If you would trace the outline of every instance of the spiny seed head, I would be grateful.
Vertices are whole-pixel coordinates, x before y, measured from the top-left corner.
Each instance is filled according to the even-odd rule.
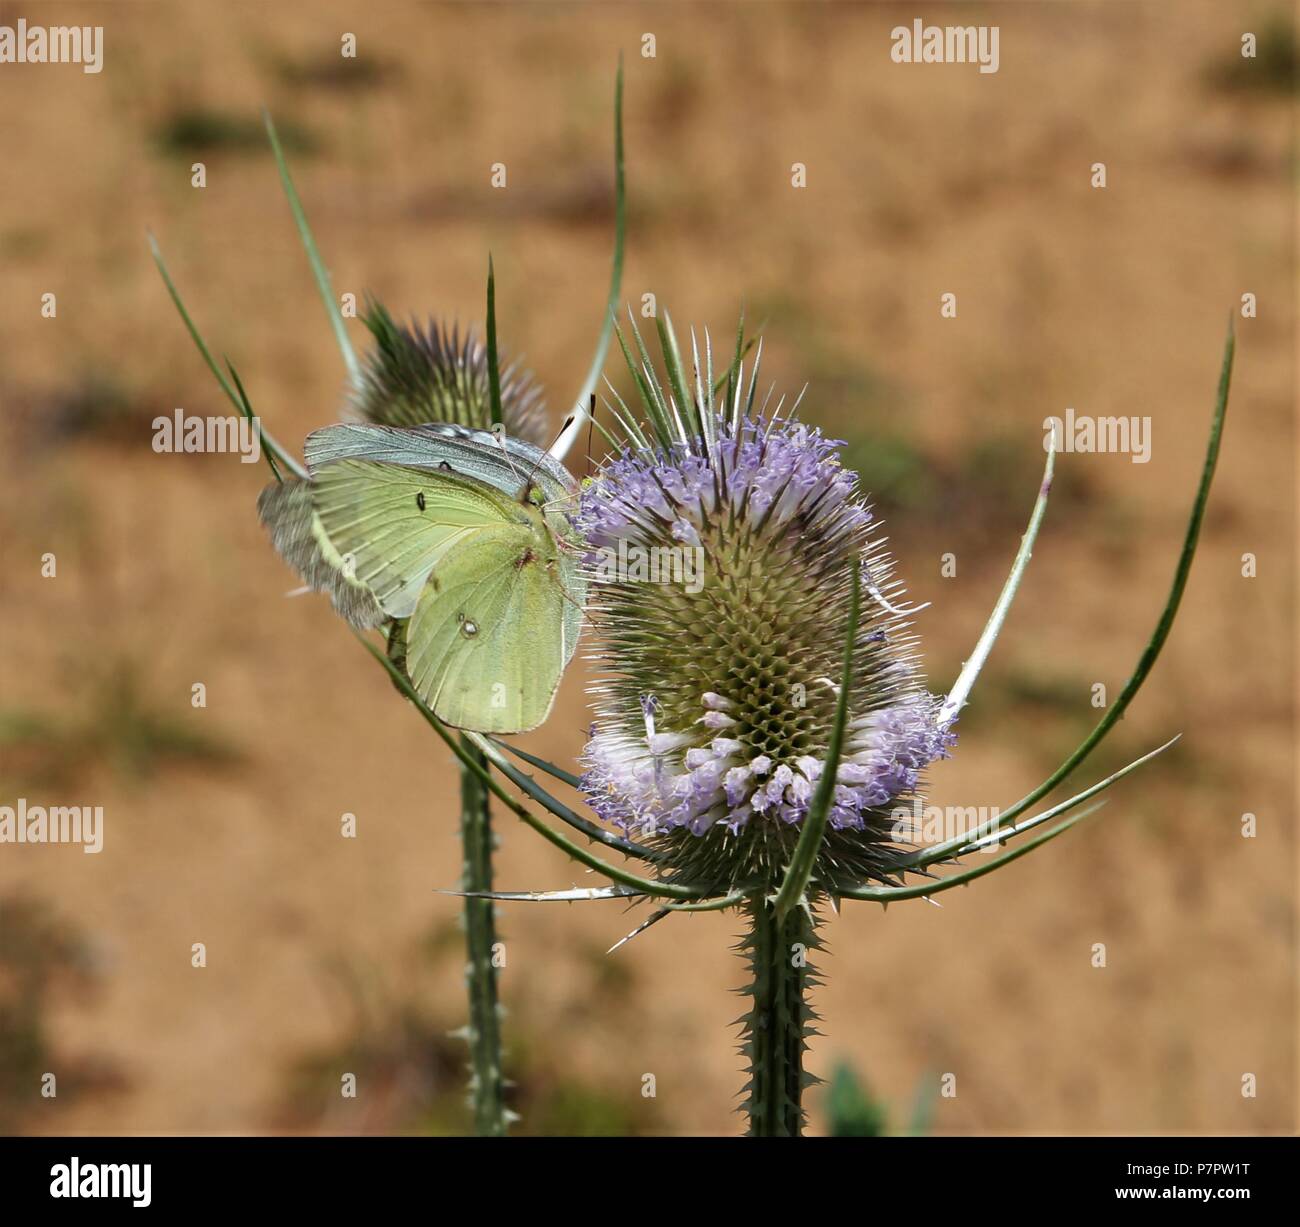
[[[604,465],[584,489],[577,520],[591,550],[592,614],[603,634],[593,656],[601,676],[596,687],[596,718],[584,756],[584,787],[597,814],[666,852],[671,876],[721,889],[756,879],[770,881],[784,869],[821,776],[833,728],[851,614],[852,568],[859,568],[864,601],[853,645],[853,676],[843,750],[817,874],[822,885],[885,877],[897,852],[890,809],[911,799],[925,765],[946,754],[955,737],[937,722],[938,701],[926,692],[917,669],[915,637],[893,604],[901,589],[868,505],[855,495],[856,477],[838,461],[840,444],[801,422],[717,413],[697,439],[686,435],[667,446],[628,449]]]
[[[375,341],[363,367],[361,387],[351,395],[349,410],[366,420],[385,425],[412,426],[433,422],[449,422],[485,430],[492,426],[489,372],[486,347],[469,331],[463,337],[458,326],[434,321],[399,326],[381,303],[371,300],[363,318]],[[541,388],[519,364],[502,361],[500,375],[502,419],[507,434],[544,447],[545,415]]]

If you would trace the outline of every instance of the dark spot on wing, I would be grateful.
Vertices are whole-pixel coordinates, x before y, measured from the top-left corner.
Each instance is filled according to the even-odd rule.
[[[516,569],[520,570],[525,566],[530,564],[536,561],[536,555],[532,548],[528,546],[515,563]]]
[[[418,491],[416,497],[416,503],[418,508],[422,513],[426,508],[426,501],[424,491]]]

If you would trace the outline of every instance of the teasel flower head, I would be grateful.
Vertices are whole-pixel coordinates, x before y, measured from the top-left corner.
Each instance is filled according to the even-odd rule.
[[[627,445],[584,489],[577,522],[589,545],[594,585],[590,611],[602,635],[593,657],[601,675],[593,731],[584,753],[584,786],[594,812],[629,835],[661,850],[674,875],[727,891],[749,880],[776,881],[787,864],[827,764],[855,585],[874,597],[853,628],[853,674],[845,736],[818,860],[826,875],[855,881],[883,879],[895,850],[893,808],[915,798],[925,767],[948,752],[955,739],[918,669],[916,637],[899,605],[901,586],[872,512],[839,459],[839,443],[792,416],[749,414],[736,401],[729,410],[710,407],[697,435],[684,428],[666,438]]]
[[[438,320],[398,324],[383,304],[371,299],[362,318],[374,342],[362,365],[358,382],[349,394],[347,414],[381,425],[414,426],[432,422],[447,422],[489,431],[494,423],[487,346],[471,331]],[[545,443],[546,418],[542,389],[516,359],[499,363],[501,423],[506,434],[542,447]]]

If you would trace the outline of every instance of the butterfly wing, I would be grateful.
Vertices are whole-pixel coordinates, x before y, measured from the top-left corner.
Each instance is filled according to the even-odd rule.
[[[451,726],[493,733],[515,733],[538,727],[548,715],[564,669],[576,646],[576,625],[570,619],[557,556],[543,528],[508,525],[495,528],[446,550],[425,586],[406,630],[406,669],[413,686],[439,717]]]
[[[342,560],[350,575],[367,588],[389,618],[410,617],[428,577],[442,556],[457,543],[473,544],[487,530],[513,525],[527,531],[531,522],[528,510],[481,482],[445,471],[417,469],[391,463],[345,459],[323,464],[313,471],[311,486],[314,507],[326,543]]]
[[[275,549],[301,576],[310,589],[327,593],[341,616],[360,630],[381,624],[388,618],[369,588],[356,579],[324,536],[313,505],[309,482],[290,478],[266,487],[258,497],[259,516],[270,533]]]
[[[311,479],[289,494],[266,491],[259,503],[280,551],[314,586],[332,592],[337,607],[359,627],[393,619],[396,629],[389,648],[435,713],[452,726],[497,733],[527,731],[545,720],[580,631],[585,583],[572,553],[556,543],[572,533],[564,510],[578,487],[563,465],[529,443],[463,427],[439,424],[405,428],[349,423],[313,432],[304,448]],[[523,475],[536,486],[546,510],[518,499]]]
[[[303,448],[308,467],[314,476],[317,467],[342,459],[371,460],[417,468],[436,469],[469,476],[502,491],[512,498],[518,494],[524,477],[531,477],[546,503],[572,498],[578,491],[577,483],[561,463],[533,444],[508,436],[448,423],[430,423],[414,427],[400,427],[361,423],[340,423],[310,433]]]
[[[576,555],[571,552],[562,551],[558,554],[556,571],[563,594],[562,624],[563,644],[563,668],[567,666],[575,651],[581,631],[584,617],[587,591],[587,580]]]

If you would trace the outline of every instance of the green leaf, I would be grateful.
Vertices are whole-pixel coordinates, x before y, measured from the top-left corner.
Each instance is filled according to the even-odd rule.
[[[299,236],[306,252],[313,275],[353,388],[359,390],[362,384],[362,375],[355,351],[347,334],[346,327],[340,308],[334,296],[329,275],[321,258],[299,197],[292,180],[276,129],[268,111],[263,111],[263,117],[266,130]]]
[[[662,860],[662,853],[643,847],[621,837],[576,813],[550,794],[531,777],[516,768],[503,757],[495,741],[477,733],[467,733],[467,737],[475,744],[497,769],[526,794],[568,825],[580,831],[589,838],[630,856],[645,860]]]
[[[1073,808],[1110,787],[1121,779],[1174,745],[1180,739],[1178,735],[1104,779],[1065,801],[1022,823],[1013,825],[1004,814],[963,835],[908,855],[894,868],[905,871],[920,869],[940,861],[956,858],[991,842],[1001,842],[1021,834]]]
[[[250,424],[255,423],[255,416],[241,380],[232,362],[226,357],[226,365],[239,396],[240,402],[245,415]],[[276,481],[282,483],[283,479],[272,453],[272,449],[266,448],[263,452],[268,465]],[[260,439],[260,424],[258,424],[259,434]]]
[[[702,407],[697,408],[685,382],[684,369],[676,336],[668,311],[664,309],[656,313],[655,322],[670,389],[679,414],[691,437],[702,436]]]
[[[1011,851],[976,867],[943,878],[906,887],[854,888],[835,891],[840,897],[858,900],[886,903],[921,897],[926,898],[972,881],[1011,863],[1053,839],[1101,808],[1106,802],[1099,802]]]
[[[189,334],[205,363],[232,404],[242,415],[245,411],[244,404],[218,366],[201,334],[192,319],[170,275],[158,244],[151,232],[147,236],[153,259],[168,292]],[[281,463],[299,478],[307,478],[307,472],[288,451],[280,445],[263,426],[261,433],[262,445],[278,457]]]
[[[1027,528],[1007,579],[986,625],[975,647],[941,708],[938,719],[940,724],[947,724],[957,717],[999,634],[1032,554],[1032,549],[1044,517],[1052,483],[1057,441],[1053,432],[1038,496],[1035,502]]]
[[[1217,462],[1228,402],[1235,346],[1233,324],[1230,318],[1207,449],[1181,552],[1165,604],[1152,634],[1123,690],[1090,733],[1048,779],[1003,812],[999,821],[1007,823],[1051,792],[1081,765],[1122,716],[1150,673],[1170,632],[1182,598],[1198,544],[1200,532]]]
[[[615,239],[609,292],[601,330],[591,366],[575,401],[575,411],[584,411],[597,387],[607,356],[614,327],[623,271],[626,231],[626,203],[623,119],[623,62],[620,54],[616,78],[615,103]]]
[[[440,890],[436,893],[460,897],[484,898],[498,901],[521,902],[563,902],[586,901],[620,898],[645,898],[643,892],[624,886],[617,885],[595,888],[579,888],[540,892],[484,890],[480,891],[458,890]]]

